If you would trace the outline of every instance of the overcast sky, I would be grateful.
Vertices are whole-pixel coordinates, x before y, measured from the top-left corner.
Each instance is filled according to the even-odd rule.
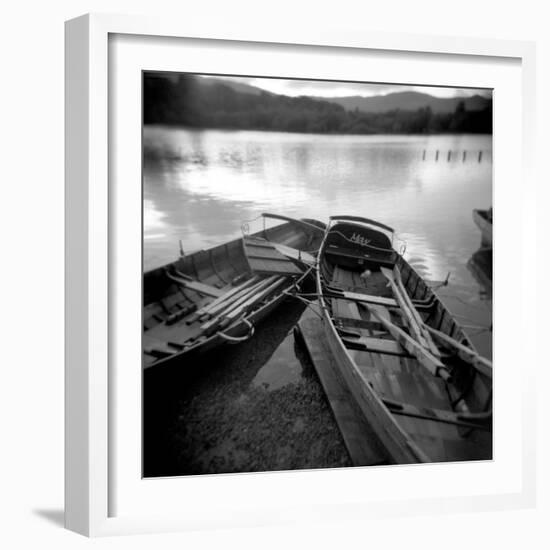
[[[477,94],[487,97],[491,97],[491,90],[485,90],[462,88],[415,86],[392,84],[353,83],[321,81],[280,79],[245,77],[228,77],[224,76],[220,78],[233,80],[260,88],[275,93],[290,96],[297,96],[302,95],[322,97],[341,97],[357,95],[364,96],[383,95],[394,92],[417,91],[440,97],[465,97]]]

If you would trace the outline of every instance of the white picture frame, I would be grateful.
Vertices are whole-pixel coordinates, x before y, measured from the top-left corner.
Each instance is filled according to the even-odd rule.
[[[362,55],[409,56],[412,60],[400,80],[410,82],[423,57],[441,64],[453,61],[458,71],[478,65],[477,87],[490,87],[491,77],[482,65],[495,66],[495,106],[495,176],[521,178],[524,211],[533,206],[532,155],[534,135],[535,52],[533,43],[495,40],[316,29],[237,29],[200,26],[164,18],[105,15],[88,15],[66,22],[66,480],[65,512],[66,528],[90,536],[140,533],[242,525],[278,524],[295,521],[296,514],[287,493],[276,494],[275,485],[286,489],[300,483],[312,493],[297,502],[301,507],[300,521],[318,521],[334,518],[360,519],[366,515],[399,516],[420,513],[508,509],[533,506],[535,497],[535,433],[529,418],[534,415],[534,354],[529,335],[513,349],[507,360],[522,357],[521,396],[510,411],[501,403],[501,419],[517,419],[511,463],[507,463],[508,453],[497,453],[491,466],[471,465],[473,474],[493,480],[491,471],[500,485],[473,493],[468,489],[445,496],[428,490],[421,499],[417,487],[424,483],[423,472],[406,467],[378,470],[378,477],[407,485],[412,478],[411,492],[384,498],[369,498],[351,490],[366,478],[364,469],[319,472],[210,476],[181,480],[139,480],[124,484],[116,457],[135,455],[138,439],[124,441],[120,428],[135,420],[134,431],[139,430],[138,401],[133,387],[114,371],[118,351],[112,329],[118,322],[113,303],[120,298],[114,290],[117,263],[135,267],[135,254],[127,263],[123,254],[114,258],[112,249],[132,240],[132,232],[121,231],[118,188],[112,184],[124,169],[132,182],[141,169],[136,159],[132,168],[127,165],[141,136],[133,136],[129,146],[109,152],[109,142],[115,139],[122,123],[110,109],[116,102],[117,71],[138,70],[145,40],[159,39],[167,61],[162,70],[170,66],[168,51],[184,40],[205,41],[214,49],[245,47],[263,50],[284,48],[285,54],[326,56],[325,71],[337,71],[333,55]],[[172,514],[156,509],[118,507],[114,492],[128,492],[127,501],[155,502],[157,486],[164,491],[181,491],[221,495],[217,506],[198,502],[193,510],[175,510]],[[498,274],[498,239],[518,247],[517,261],[535,256],[523,233],[500,226],[497,213],[495,266]],[[499,99],[514,106],[510,125],[520,134],[499,140]],[[513,312],[525,317],[529,300],[534,294],[523,279],[518,286],[519,302]],[[456,466],[432,465],[428,475],[434,487],[448,479]],[[495,316],[499,333],[505,338],[513,337],[505,322],[500,322],[499,285],[497,279]],[[442,84],[453,85],[453,75],[444,71],[432,77]],[[239,70],[259,74],[252,54]],[[139,346],[138,335],[130,331],[119,338]],[[519,216],[519,227],[534,228],[535,220]],[[331,495],[326,501],[313,488],[320,485]],[[270,497],[247,502],[260,489]],[[507,98],[506,78],[518,93]],[[289,68],[287,76],[306,76],[298,68]],[[198,73],[208,57],[193,59]],[[143,483],[148,485],[141,496],[130,492]],[[501,211],[514,204],[502,194]],[[495,363],[506,360],[495,346]],[[502,368],[502,395],[507,395],[504,383],[507,375]],[[134,210],[124,218],[132,228]],[[142,70],[155,69],[153,57]],[[512,148],[518,146],[515,159],[509,159]],[[508,73],[498,67],[512,67]],[[233,497],[237,488],[242,495]]]

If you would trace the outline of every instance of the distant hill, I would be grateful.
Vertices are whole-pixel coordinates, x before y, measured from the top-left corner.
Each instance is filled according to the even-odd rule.
[[[366,97],[360,96],[338,97],[329,98],[323,97],[323,100],[339,104],[347,110],[358,110],[367,113],[381,113],[391,111],[397,109],[409,111],[415,111],[421,108],[430,107],[433,113],[451,113],[455,111],[459,103],[463,100],[466,111],[480,111],[488,107],[491,100],[478,95],[467,97],[441,98],[430,95],[425,93],[408,91],[409,92],[399,92],[383,95]]]
[[[411,91],[397,92],[384,95],[366,97],[362,96],[332,97],[307,96],[320,101],[326,101],[340,105],[349,111],[357,110],[367,113],[382,113],[398,109],[406,111],[415,111],[422,108],[430,107],[433,113],[453,113],[460,102],[464,102],[466,111],[481,111],[487,108],[491,102],[490,99],[477,95],[467,97],[439,98],[426,93]],[[221,83],[237,92],[258,95],[265,93],[271,94],[257,87],[235,81],[231,79],[217,78],[200,78],[200,84],[210,86]]]
[[[244,93],[254,95],[260,95],[263,93],[271,93],[257,87],[229,79],[220,78],[200,77],[198,80],[199,84],[206,87],[212,87],[217,85],[222,84],[230,88],[235,91],[240,93]]]
[[[325,98],[305,96],[294,97],[267,92],[257,87],[227,79],[197,77],[190,74],[170,74],[154,73],[144,78],[144,102],[143,119],[145,124],[166,124],[202,128],[208,128],[342,134],[409,134],[432,133],[492,133],[492,100],[481,97],[443,99],[416,92],[405,92],[369,97]]]

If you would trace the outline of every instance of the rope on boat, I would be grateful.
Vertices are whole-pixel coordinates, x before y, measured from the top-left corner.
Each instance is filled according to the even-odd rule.
[[[451,273],[450,271],[449,271],[444,281],[434,282],[433,281],[434,284],[432,285],[428,283],[428,285],[432,291],[438,290],[440,288],[448,285]]]
[[[303,297],[306,296],[311,296],[320,297],[320,295],[315,293],[300,293],[294,292],[287,290],[283,290],[283,294],[296,299],[300,301],[306,305],[306,307],[312,309],[310,310],[322,320],[322,315],[314,308],[312,302]]]
[[[240,337],[229,336],[223,332],[218,332],[219,336],[231,343],[240,343],[250,339],[254,334],[255,330],[254,326],[251,322],[246,319],[243,319],[243,322],[248,326],[249,330],[248,334],[244,336]]]
[[[264,218],[264,232],[265,230],[265,219],[266,218],[261,215],[258,216],[252,219],[247,220],[243,220],[241,224],[241,229],[243,236],[248,236],[250,233],[250,223],[251,223],[260,219],[260,218]]]

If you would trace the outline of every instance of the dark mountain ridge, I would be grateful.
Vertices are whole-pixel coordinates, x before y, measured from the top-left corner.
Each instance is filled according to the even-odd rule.
[[[144,77],[144,124],[167,124],[203,128],[286,131],[291,132],[344,134],[360,134],[391,133],[395,134],[442,133],[492,133],[492,101],[481,97],[443,99],[416,92],[406,92],[358,99],[365,100],[374,100],[375,111],[363,111],[357,106],[337,103],[351,98],[317,98],[306,96],[293,97],[271,93],[250,85],[228,79],[200,78],[186,74],[164,78],[160,72]]]
[[[475,94],[471,96],[446,98],[437,97],[423,92],[410,91],[394,92],[388,94],[372,96],[349,96],[335,97],[313,96],[301,96],[320,101],[326,101],[340,105],[349,111],[358,110],[367,113],[381,113],[394,110],[415,111],[419,109],[428,107],[435,113],[453,113],[460,102],[464,102],[466,111],[482,111],[491,103],[491,99]],[[210,86],[217,84],[223,84],[238,92],[259,95],[266,93],[272,95],[277,95],[252,85],[223,78],[202,78],[198,81],[203,85]]]
[[[410,111],[429,107],[433,113],[450,113],[454,112],[460,103],[464,101],[465,111],[481,111],[488,106],[491,100],[478,94],[467,97],[440,98],[425,93],[410,91],[404,92],[397,92],[384,95],[365,97],[361,96],[357,96],[322,98],[340,105],[347,110],[357,110],[369,113],[381,113],[397,109]]]

